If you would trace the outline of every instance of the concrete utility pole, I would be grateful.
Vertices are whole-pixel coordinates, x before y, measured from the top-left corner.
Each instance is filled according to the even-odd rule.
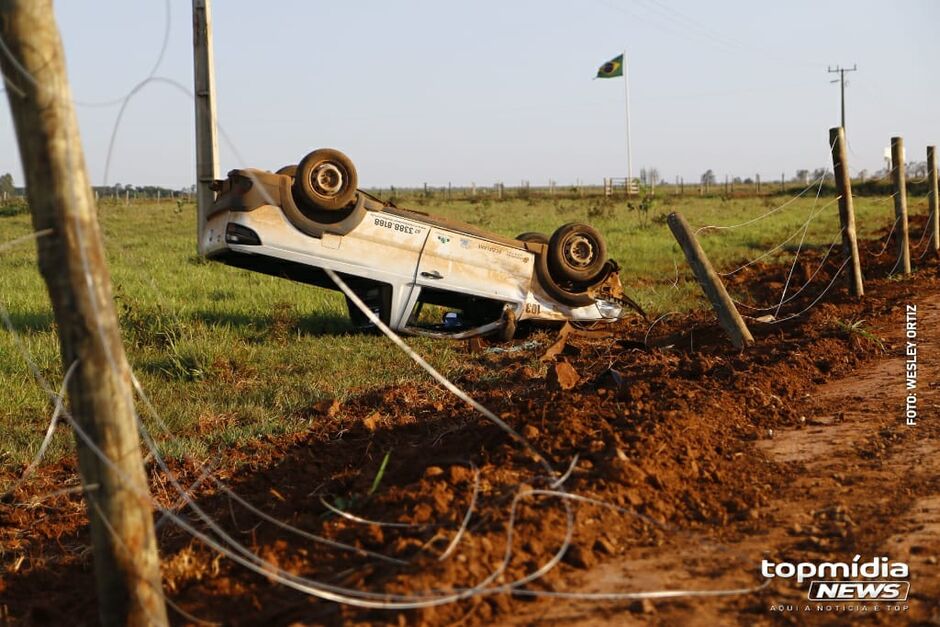
[[[203,233],[209,209],[214,201],[214,193],[210,188],[211,182],[219,178],[218,147],[216,127],[216,114],[214,68],[210,0],[193,0],[193,47],[194,69],[197,193],[197,249],[200,255],[204,253]]]
[[[76,433],[78,460],[90,525],[100,617],[103,625],[167,625],[167,621],[148,485],[140,453],[130,369],[121,340],[100,228],[86,171],[80,138],[66,73],[65,58],[51,0],[0,0],[0,30],[6,54],[0,54],[0,69],[9,83],[7,93],[26,180],[26,189],[34,230],[52,233],[37,240],[39,268],[49,292],[57,325],[64,372],[72,371],[67,387],[70,416],[108,461],[103,460],[89,443]]]
[[[830,83],[834,83],[839,82],[841,86],[840,88],[841,96],[841,127],[845,130],[845,73],[850,72],[857,71],[857,66],[853,64],[853,68],[842,68],[839,66],[834,67],[829,67],[827,71],[830,73],[839,73],[840,78],[835,80],[830,81]]]

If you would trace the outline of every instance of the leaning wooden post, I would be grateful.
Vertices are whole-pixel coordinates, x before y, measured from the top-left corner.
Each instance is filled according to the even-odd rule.
[[[830,128],[829,138],[832,149],[833,171],[839,199],[839,211],[842,230],[842,241],[844,254],[851,259],[850,264],[850,290],[853,295],[859,297],[864,295],[863,279],[857,243],[853,200],[850,176],[848,165],[844,130],[840,127]]]
[[[140,453],[130,369],[121,340],[101,233],[97,219],[66,73],[65,58],[51,0],[0,0],[0,28],[6,54],[0,54],[0,71],[16,88],[6,89],[23,167],[34,231],[52,233],[37,240],[38,264],[52,302],[58,333],[64,372],[73,371],[66,388],[70,415],[108,461],[101,459],[87,442],[76,434],[78,464],[85,493],[93,550],[99,611],[102,625],[167,625],[167,621],[148,484]]]
[[[892,171],[895,193],[894,200],[896,220],[899,224],[897,229],[898,235],[899,259],[904,274],[911,274],[911,269],[906,187],[906,178],[904,158],[905,158],[903,138],[894,136],[891,140]]]
[[[674,212],[669,214],[667,221],[673,234],[685,253],[686,258],[696,278],[716,311],[721,325],[729,336],[734,346],[740,350],[753,343],[753,338],[742,317],[735,307],[723,284],[715,271],[688,224],[680,213]]]
[[[927,153],[928,179],[929,200],[928,198],[930,221],[928,227],[931,234],[931,247],[935,256],[940,258],[940,199],[938,199],[938,172],[936,158],[936,146],[927,146]]]

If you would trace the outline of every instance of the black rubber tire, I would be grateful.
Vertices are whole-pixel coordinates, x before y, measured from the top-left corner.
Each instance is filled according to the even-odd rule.
[[[540,253],[535,255],[535,275],[539,285],[545,292],[550,297],[565,305],[572,307],[580,307],[594,304],[594,300],[588,293],[581,291],[573,292],[564,288],[555,281],[550,272],[545,254]]]
[[[288,221],[299,230],[309,236],[319,238],[326,232],[338,235],[346,235],[362,222],[368,212],[366,208],[367,198],[362,194],[358,194],[356,202],[347,209],[339,211],[329,211],[306,209],[297,206],[293,197],[291,180],[282,177],[279,181],[279,188],[281,200],[281,209]]]
[[[356,197],[358,181],[356,170],[350,159],[338,150],[330,149],[318,149],[305,156],[298,164],[292,187],[294,198],[301,204],[309,209],[331,211],[341,210],[351,204]],[[329,184],[336,184],[336,190],[328,190],[323,188],[324,181]]]
[[[517,235],[515,239],[524,242],[530,242],[548,244],[549,242],[549,237],[543,233],[537,232],[524,232],[524,233]]]
[[[297,165],[286,165],[276,171],[276,174],[289,176],[293,178],[295,177],[297,170]]]
[[[590,283],[600,274],[607,259],[606,243],[598,230],[588,225],[577,223],[569,223],[556,230],[550,238],[548,248],[548,266],[553,278],[559,283]],[[584,255],[584,259],[578,259],[576,255]]]

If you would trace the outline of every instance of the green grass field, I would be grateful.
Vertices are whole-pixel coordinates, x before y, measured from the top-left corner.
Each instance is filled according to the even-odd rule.
[[[169,455],[199,455],[265,434],[280,433],[306,428],[302,411],[321,398],[341,398],[372,388],[425,379],[425,375],[383,337],[351,334],[342,298],[337,293],[206,262],[196,256],[193,205],[154,204],[102,205],[100,212],[127,352],[135,372],[176,437],[172,442],[155,430]],[[788,197],[774,196],[733,199],[666,196],[646,205],[599,197],[432,201],[419,197],[399,201],[400,205],[456,218],[511,236],[524,231],[550,232],[567,221],[588,221],[607,235],[610,255],[621,263],[627,291],[652,313],[706,306],[663,219],[670,211],[681,210],[693,226],[737,224],[787,202]],[[53,407],[33,379],[16,343],[17,336],[49,381],[58,386],[62,376],[50,304],[35,264],[35,246],[30,241],[0,253],[0,298],[18,334],[0,331],[0,457],[4,463],[24,463],[37,451]],[[838,212],[831,193],[816,201],[812,191],[763,221],[733,230],[710,231],[701,238],[716,267],[726,269],[759,254],[798,230],[809,214],[829,202],[807,231],[807,244],[828,245],[838,233]],[[412,344],[447,375],[460,374],[465,353],[459,345],[443,340],[411,339]],[[894,212],[889,198],[856,198],[860,238],[891,225]],[[0,212],[0,245],[30,232],[29,215]],[[64,430],[57,435],[49,457],[61,456],[72,444]],[[911,198],[910,213],[926,213],[926,200]],[[677,263],[679,268],[679,293],[672,289]]]

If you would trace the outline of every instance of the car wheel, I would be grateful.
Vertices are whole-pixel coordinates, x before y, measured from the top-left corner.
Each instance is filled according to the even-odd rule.
[[[524,233],[517,235],[515,239],[525,242],[531,242],[545,244],[549,244],[549,237],[543,233],[537,232],[524,232]]]
[[[294,196],[301,204],[311,209],[333,211],[345,208],[354,200],[357,192],[357,173],[350,159],[342,153],[333,149],[318,149],[305,156],[298,164],[293,184]]]
[[[554,232],[548,243],[548,264],[550,273],[559,282],[587,283],[596,278],[602,270],[607,257],[606,244],[600,233],[592,226],[576,223],[568,223]]]
[[[288,165],[284,166],[276,171],[276,174],[289,176],[293,178],[295,177],[297,170],[297,165]]]

